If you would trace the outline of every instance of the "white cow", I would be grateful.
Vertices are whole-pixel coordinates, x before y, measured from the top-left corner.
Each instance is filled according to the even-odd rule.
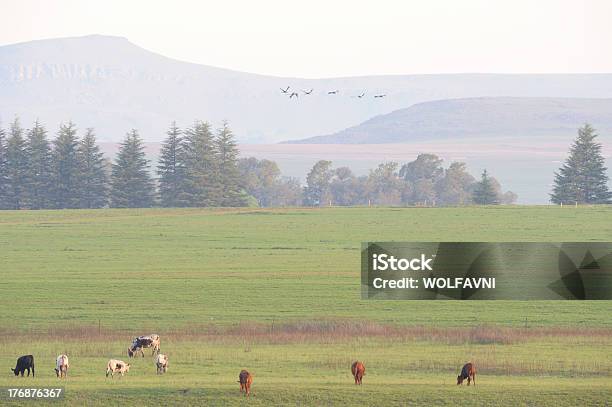
[[[110,359],[107,365],[106,376],[108,377],[109,373],[113,378],[114,373],[120,373],[122,377],[125,373],[129,372],[130,364],[124,362],[120,360]]]
[[[156,360],[157,374],[161,374],[166,372],[168,367],[168,359],[167,355],[162,354],[158,354]]]
[[[61,379],[62,377],[66,378],[67,376],[67,372],[69,367],[69,363],[67,355],[63,354],[57,357],[56,362],[56,366],[55,370],[57,377]]]

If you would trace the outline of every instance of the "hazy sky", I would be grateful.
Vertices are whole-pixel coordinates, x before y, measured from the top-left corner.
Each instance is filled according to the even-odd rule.
[[[319,77],[372,74],[492,72],[520,73],[577,72],[612,72],[612,1],[602,0],[510,0],[387,1],[383,0],[359,1],[312,0],[302,1],[279,0],[211,1],[130,1],[126,0],[74,1],[0,0],[0,45],[37,39],[94,34],[106,34],[122,36],[145,48],[177,59],[251,72],[288,76]]]

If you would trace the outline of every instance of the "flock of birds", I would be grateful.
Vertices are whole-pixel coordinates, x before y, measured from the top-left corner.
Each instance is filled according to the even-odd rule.
[[[288,96],[290,99],[294,98],[298,99],[300,94],[296,91],[292,90],[290,86],[285,87],[287,88],[280,88],[281,93]],[[307,90],[303,89],[300,91],[306,96],[311,95],[314,90],[312,88]],[[327,91],[327,95],[337,95],[339,92],[339,90],[333,90]],[[366,96],[366,92],[362,92],[361,94],[353,96],[351,97],[361,99]],[[376,94],[372,97],[377,98],[382,98],[386,97],[386,94]]]

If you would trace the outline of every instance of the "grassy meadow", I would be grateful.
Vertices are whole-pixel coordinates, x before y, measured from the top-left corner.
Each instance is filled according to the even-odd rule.
[[[358,403],[366,405],[605,405],[612,400],[612,301],[541,301],[365,301],[360,298],[360,245],[362,241],[603,241],[612,239],[612,207],[476,207],[470,208],[195,209],[0,211],[0,365],[7,370],[0,377],[0,386],[58,385],[53,372],[55,355],[65,351],[71,358],[70,378],[65,382],[67,404],[79,405],[172,404],[323,405]],[[126,378],[105,379],[105,363],[111,357],[127,359],[125,350],[134,336],[153,332],[162,335],[162,351],[170,356],[170,371],[158,378],[151,357],[137,359]],[[18,355],[34,354],[38,373],[35,379],[15,378],[9,370]],[[460,365],[471,360],[478,366],[477,388],[454,386]],[[245,366],[255,374],[254,395],[247,401],[238,393],[237,374]],[[349,368],[355,358],[367,364],[363,387],[353,386]]]

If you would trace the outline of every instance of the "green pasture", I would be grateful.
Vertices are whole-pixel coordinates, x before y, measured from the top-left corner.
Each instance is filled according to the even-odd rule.
[[[55,356],[66,351],[72,360],[64,404],[75,405],[506,405],[545,406],[608,405],[612,397],[612,301],[367,301],[360,298],[360,249],[362,241],[612,241],[612,207],[472,207],[462,208],[195,209],[0,211],[0,368],[0,386],[57,386],[53,370]],[[103,375],[108,358],[127,358],[124,351],[134,336],[154,332],[162,335],[162,351],[170,356],[170,371],[164,376],[157,376],[151,357],[137,359],[127,377],[108,379]],[[15,378],[9,370],[18,355],[35,354],[37,378]],[[455,386],[455,379],[462,364],[473,360],[479,368],[476,387]],[[254,395],[248,400],[240,395],[236,381],[241,368],[247,368],[255,374]],[[363,387],[353,386],[349,363],[358,358],[367,364]],[[421,334],[376,335],[376,331],[388,328],[423,330]],[[479,335],[453,337],[455,330],[478,329]],[[302,339],[297,328],[314,324]],[[255,327],[268,333],[262,337],[248,333]],[[491,337],[485,333],[497,329],[502,333]],[[369,328],[359,335],[359,323]],[[436,330],[448,330],[441,340]],[[347,332],[334,326],[352,326]]]
[[[368,241],[603,241],[612,239],[612,207],[492,207],[488,208],[358,208],[239,210],[176,209],[0,212],[0,330],[42,330],[61,322],[135,330],[147,328],[158,330],[202,324],[234,324],[240,321],[274,322],[332,318],[366,320],[397,324],[451,326],[493,324],[529,326],[554,325],[612,326],[612,302],[387,302],[364,301],[360,299],[360,242]]]

